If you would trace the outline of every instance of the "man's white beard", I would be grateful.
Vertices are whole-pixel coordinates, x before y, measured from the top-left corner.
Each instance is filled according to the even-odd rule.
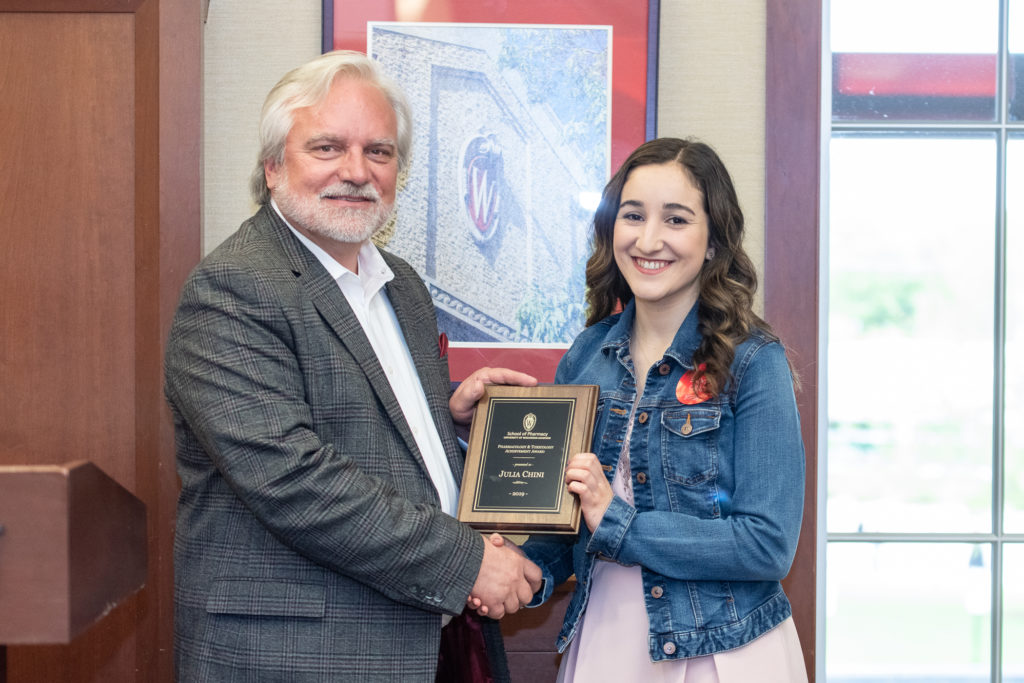
[[[271,194],[284,216],[297,227],[338,242],[361,243],[370,239],[374,233],[387,223],[393,210],[393,205],[382,201],[374,187],[368,183],[361,186],[346,182],[338,182],[320,191],[317,197],[301,196],[292,191],[286,174],[284,174],[279,185]],[[324,197],[342,195],[363,197],[374,201],[372,208],[357,208],[334,206]]]

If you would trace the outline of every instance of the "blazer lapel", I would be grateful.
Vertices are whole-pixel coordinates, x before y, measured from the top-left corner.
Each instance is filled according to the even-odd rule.
[[[362,327],[336,282],[312,253],[299,242],[271,207],[266,206],[262,208],[268,219],[268,226],[281,244],[290,267],[309,294],[312,302],[329,328],[333,331],[357,362],[393,424],[397,429],[426,476],[429,476],[426,466],[404,414],[379,361]]]
[[[427,313],[415,302],[420,298],[405,293],[409,284],[397,277],[387,284],[388,296],[400,325],[419,377],[434,423],[442,442],[448,462],[457,483],[461,482],[463,467],[463,456],[454,434],[448,402],[450,395],[450,384],[447,371],[439,366],[447,361],[440,360],[435,319],[432,309]],[[444,380],[439,383],[436,379],[440,372]],[[440,393],[436,388],[443,385],[445,393]],[[389,255],[383,251],[386,261]]]

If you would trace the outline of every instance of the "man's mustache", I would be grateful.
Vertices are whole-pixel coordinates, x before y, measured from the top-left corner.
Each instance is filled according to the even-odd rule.
[[[348,182],[338,182],[320,191],[319,196],[321,198],[353,197],[363,199],[368,199],[376,202],[380,202],[380,196],[374,187],[370,184],[358,185]]]

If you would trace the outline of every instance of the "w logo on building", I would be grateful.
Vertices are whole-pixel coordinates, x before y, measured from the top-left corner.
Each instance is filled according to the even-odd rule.
[[[500,225],[500,213],[501,197],[505,182],[503,171],[502,151],[494,135],[479,135],[470,139],[464,148],[461,179],[464,205],[476,239],[483,241],[490,239]]]

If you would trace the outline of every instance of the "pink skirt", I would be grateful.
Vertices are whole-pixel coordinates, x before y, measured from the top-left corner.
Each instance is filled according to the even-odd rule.
[[[665,683],[747,683],[754,680],[764,683],[807,683],[807,677],[797,632],[793,620],[789,618],[767,633],[737,649],[696,658],[656,662],[650,660],[648,640],[649,623],[644,603],[641,570],[638,566],[627,567],[609,561],[599,561],[595,567],[589,600],[575,638],[561,660],[558,683],[605,681]]]

